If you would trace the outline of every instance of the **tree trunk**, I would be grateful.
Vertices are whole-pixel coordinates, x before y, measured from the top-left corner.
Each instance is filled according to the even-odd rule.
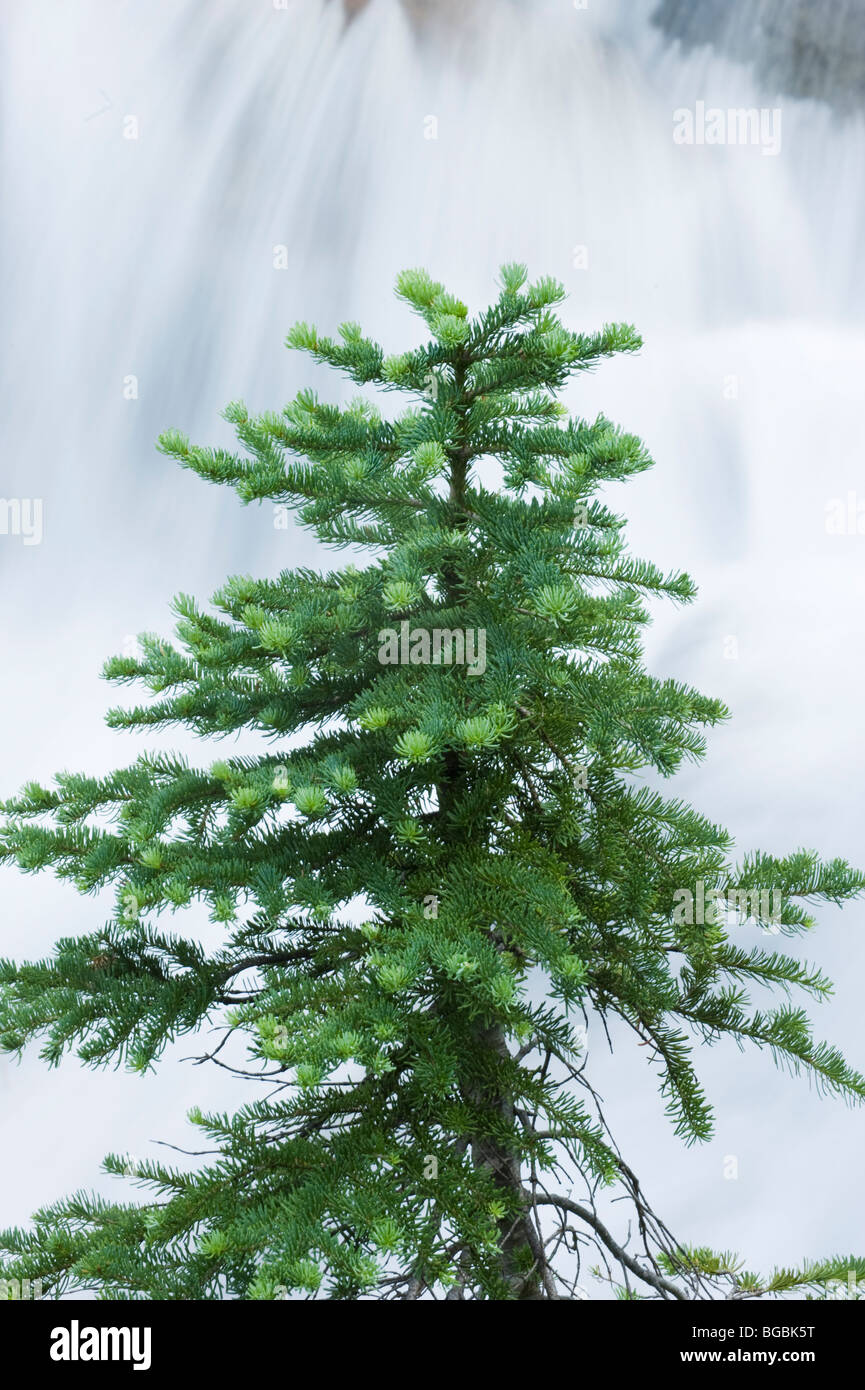
[[[471,1151],[474,1166],[489,1168],[496,1186],[510,1199],[517,1193],[524,1213],[515,1219],[511,1214],[499,1222],[502,1276],[517,1300],[541,1300],[546,1298],[543,1276],[544,1265],[543,1250],[525,1204],[520,1162],[517,1156],[490,1138],[484,1136],[472,1139]],[[512,1124],[514,1117],[513,1101],[500,1093],[491,1093],[478,1089],[471,1095],[474,1103],[501,1116],[505,1123]],[[478,1032],[478,1047],[493,1052],[500,1057],[509,1056],[502,1028],[496,1024]]]
[[[525,1214],[515,1219],[511,1215],[499,1222],[502,1276],[515,1298],[522,1300],[542,1299],[546,1297],[542,1272],[544,1268],[543,1251],[525,1207],[519,1159],[489,1138],[477,1136],[470,1141],[474,1166],[489,1168],[497,1187],[510,1196],[517,1192]],[[458,445],[451,455],[449,501],[457,512],[452,524],[457,527],[465,526],[465,518],[460,514],[465,502],[470,452],[461,427],[457,432]],[[445,757],[445,776],[438,790],[439,809],[445,821],[463,779],[460,756],[450,750]],[[469,1098],[481,1108],[499,1114],[508,1125],[514,1121],[513,1099],[500,1094],[486,1094],[477,1089]],[[501,1058],[509,1056],[502,1028],[496,1024],[486,1028],[480,1027],[477,1037],[479,1049],[491,1051]],[[464,597],[460,578],[452,565],[445,565],[444,575],[448,606],[458,606]],[[455,383],[461,395],[467,370],[461,364],[455,368]],[[466,407],[457,398],[456,411],[462,421]],[[534,1258],[534,1269],[530,1265],[526,1251]]]

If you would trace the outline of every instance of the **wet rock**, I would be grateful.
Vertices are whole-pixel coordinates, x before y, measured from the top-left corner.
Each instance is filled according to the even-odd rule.
[[[820,100],[845,113],[865,109],[865,0],[778,0],[668,0],[661,0],[652,14],[652,22],[688,50],[707,43],[734,59],[752,64],[761,82],[771,91]]]

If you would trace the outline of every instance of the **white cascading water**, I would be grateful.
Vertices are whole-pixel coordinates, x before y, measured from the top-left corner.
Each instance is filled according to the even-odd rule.
[[[11,13],[2,66],[3,249],[2,496],[43,499],[43,543],[0,536],[5,654],[0,673],[6,731],[1,796],[66,766],[94,772],[131,761],[142,744],[101,728],[102,710],[120,697],[97,680],[100,662],[140,629],[169,630],[168,598],[179,590],[206,596],[229,572],[328,562],[307,534],[274,529],[271,507],[245,509],[153,451],[157,432],[174,425],[204,443],[231,439],[218,411],[241,395],[254,408],[275,408],[313,377],[281,344],[290,322],[307,317],[326,329],[352,317],[396,351],[420,332],[390,293],[398,269],[422,263],[475,307],[487,301],[498,264],[516,258],[568,285],[567,320],[584,329],[614,318],[636,322],[647,342],[640,357],[611,363],[573,387],[568,402],[580,413],[603,411],[649,441],[659,467],[609,498],[629,514],[634,551],[697,578],[702,598],[686,611],[659,609],[648,643],[649,666],[728,700],[734,720],[711,736],[708,761],[678,778],[677,790],[735,833],[740,848],[781,852],[804,844],[860,863],[864,746],[859,736],[865,536],[826,534],[825,505],[862,485],[865,276],[859,251],[865,181],[863,117],[760,89],[753,71],[705,47],[685,55],[650,23],[650,1],[487,0],[449,4],[371,0],[347,25],[339,0],[209,0],[46,1]],[[862,1118],[774,1071],[769,1059],[721,1048],[700,1063],[720,1115],[716,1140],[686,1155],[662,1115],[652,1073],[627,1044],[609,1057],[601,1033],[589,1045],[613,1129],[659,1211],[682,1238],[745,1251],[752,1266],[863,1246],[848,1209],[865,1147]],[[182,1115],[194,1103],[227,1107],[249,1098],[249,1088],[205,1067],[166,1068],[155,1078],[91,1075],[69,1062],[52,1074],[30,1053],[20,1068],[2,1061],[4,1224],[25,1220],[37,1204],[94,1181],[105,1151],[150,1152],[148,1140],[188,1141]],[[4,871],[3,956],[42,955],[58,936],[96,927],[108,911],[65,886]],[[840,984],[832,1005],[815,1010],[818,1029],[862,1062],[856,975],[865,965],[862,907],[822,913],[823,928],[805,953]],[[781,150],[674,144],[674,110],[705,106],[781,108]],[[738,1179],[723,1178],[728,1156],[738,1158]],[[320,373],[322,393],[343,389]]]

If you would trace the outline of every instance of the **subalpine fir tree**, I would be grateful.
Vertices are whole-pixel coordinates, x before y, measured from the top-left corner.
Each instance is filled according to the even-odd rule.
[[[842,901],[865,888],[864,874],[801,850],[782,860],[756,852],[734,866],[727,834],[657,784],[704,750],[703,730],[727,716],[720,702],[644,671],[640,639],[648,597],[693,598],[692,581],[627,555],[622,521],[597,498],[600,487],[651,466],[644,444],[604,419],[571,419],[555,397],[570,376],[641,343],[629,325],[575,334],[553,312],[563,287],[507,265],[496,302],[477,318],[422,270],[401,274],[397,293],[429,326],[427,345],[390,357],[348,322],[336,342],[301,323],[287,341],[359,382],[409,396],[408,409],[388,419],[367,399],[337,409],[306,389],[281,413],[252,417],[241,403],[226,410],[245,452],[195,447],[176,431],[162,437],[161,449],[208,480],[292,509],[324,544],[354,547],[363,567],[230,579],[206,612],[181,595],[176,644],[145,635],[139,656],[109,661],[108,679],[145,684],[156,700],[109,716],[119,730],[184,726],[202,737],[258,731],[273,741],[268,756],[225,757],[197,770],[180,757],[149,753],[107,779],[61,774],[51,790],[32,783],[8,805],[1,853],[27,871],[51,867],[85,893],[112,886],[117,904],[107,924],[86,937],[61,940],[47,961],[2,967],[1,1044],[16,1053],[38,1035],[51,1065],[73,1046],[87,1064],[152,1068],[170,1041],[212,1023],[224,1031],[217,1047],[268,1088],[233,1116],[192,1114],[217,1157],[196,1167],[139,1162],[140,1204],[79,1194],[36,1213],[33,1229],[3,1233],[5,1275],[42,1280],[46,1297],[95,1288],[106,1298],[571,1299],[593,1290],[592,1267],[625,1297],[824,1296],[830,1280],[865,1276],[865,1261],[848,1256],[759,1277],[726,1253],[680,1245],[653,1212],[608,1130],[587,1070],[583,1026],[620,1019],[645,1050],[678,1133],[689,1143],[711,1135],[711,1112],[692,1065],[692,1043],[751,1042],[828,1091],[861,1100],[865,1082],[829,1045],[815,1043],[802,1008],[751,1009],[746,990],[756,985],[827,995],[824,975],[795,957],[738,944],[735,925],[747,919],[788,935],[810,927],[807,900]],[[214,939],[206,947],[157,923],[194,902],[209,906]],[[616,1187],[636,1208],[635,1244],[609,1230],[598,1201]],[[121,1154],[105,1160],[109,1173],[129,1174]]]

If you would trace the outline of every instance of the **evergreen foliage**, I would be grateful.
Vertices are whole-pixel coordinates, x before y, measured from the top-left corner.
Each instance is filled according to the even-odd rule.
[[[32,1229],[0,1235],[5,1274],[42,1279],[48,1297],[94,1288],[105,1298],[577,1298],[593,1264],[624,1298],[816,1295],[865,1264],[851,1255],[758,1277],[731,1255],[681,1246],[654,1214],[607,1128],[587,1071],[582,1024],[620,1019],[646,1051],[674,1127],[687,1144],[712,1135],[712,1112],[694,1068],[693,1047],[727,1037],[757,1046],[829,1092],[860,1101],[865,1084],[786,996],[795,989],[820,999],[832,989],[819,970],[788,954],[736,944],[743,913],[790,936],[811,927],[810,904],[857,896],[865,875],[807,852],[732,860],[729,835],[658,784],[705,751],[705,731],[727,717],[722,703],[644,670],[641,641],[650,598],[693,599],[692,580],[633,557],[600,489],[650,467],[645,445],[604,418],[573,419],[556,397],[571,377],[641,343],[627,324],[577,335],[556,314],[563,287],[505,265],[496,302],[477,318],[423,270],[403,272],[396,292],[429,328],[427,343],[390,358],[352,322],[333,340],[300,323],[287,342],[361,384],[410,401],[390,418],[366,398],[339,409],[304,389],[283,412],[252,416],[240,402],[227,408],[242,451],[200,447],[171,430],[160,448],[208,481],[231,484],[243,500],[283,504],[327,546],[350,547],[364,566],[229,579],[208,610],[181,594],[175,642],[144,635],[138,656],[109,660],[105,676],[149,691],[146,702],[110,713],[115,729],[187,728],[204,738],[257,730],[273,751],[192,767],[182,757],[150,752],[105,779],[65,773],[6,802],[1,855],[27,872],[49,868],[85,893],[112,888],[115,906],[106,924],[32,964],[0,963],[0,1043],[13,1054],[37,1038],[50,1065],[72,1049],[88,1064],[150,1069],[173,1039],[216,1023],[227,1051],[268,1088],[234,1115],[191,1115],[213,1157],[202,1165],[137,1164],[142,1202],[110,1202],[82,1192],[37,1212]],[[408,662],[382,663],[384,632],[484,634],[485,660],[472,671],[453,643],[437,661],[414,639]],[[629,1195],[638,1217],[633,1245],[611,1233],[597,1206],[607,1188]],[[171,927],[175,913],[204,903],[214,924],[207,948]],[[697,920],[678,906],[698,883],[740,904]],[[757,1009],[749,996],[755,987],[779,987],[781,1002]],[[766,889],[781,895],[781,911],[766,919]],[[108,1173],[129,1171],[120,1155],[106,1159]]]

